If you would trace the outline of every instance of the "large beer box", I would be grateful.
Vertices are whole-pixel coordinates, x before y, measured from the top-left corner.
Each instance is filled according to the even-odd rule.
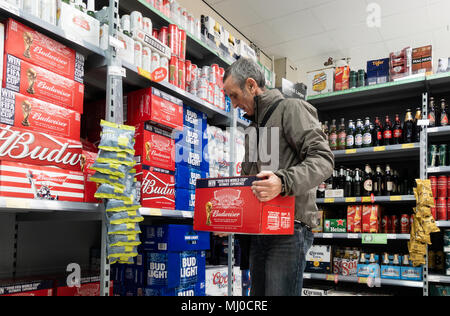
[[[84,195],[84,203],[102,203],[101,200],[95,198],[95,194],[97,191],[98,187],[97,183],[90,181],[90,177],[97,173],[89,168],[95,163],[97,158],[98,154],[95,152],[83,150],[83,154],[81,164],[82,171],[84,176],[84,184],[85,188]]]
[[[376,254],[374,256],[376,263],[368,264],[358,264],[357,269],[357,276],[360,277],[370,277],[368,276],[376,277],[380,277],[380,273],[379,256],[380,255]],[[366,262],[369,262],[370,258],[370,254],[365,254],[365,258]]]
[[[151,125],[147,123],[141,123],[136,126],[136,133],[135,137],[136,141],[135,147],[136,155],[141,157],[141,162],[145,165],[151,166],[171,171],[175,171],[175,141],[172,137],[171,133],[167,131]]]
[[[185,106],[184,109],[184,113],[183,122],[184,126],[186,126],[202,132],[206,131],[207,125],[207,118],[206,114],[193,108],[189,106]]]
[[[433,75],[433,63],[432,48],[432,44],[427,46],[420,47],[412,49],[412,73],[417,74],[422,73],[428,75]]]
[[[0,161],[0,196],[7,197],[30,199],[46,199],[73,202],[84,202],[84,180],[83,173],[52,167],[45,167],[6,161]]]
[[[58,26],[64,31],[66,38],[79,42],[81,40],[96,46],[100,46],[100,22],[96,18],[92,17],[75,7],[60,0],[58,0]]]
[[[347,231],[347,221],[344,219],[325,219],[324,222],[324,233],[346,233]]]
[[[406,266],[402,266],[401,269],[401,275],[400,279],[402,280],[417,281],[422,281],[423,279],[423,268],[422,266],[418,267]]]
[[[80,287],[72,286],[68,286],[66,278],[59,280],[58,285],[56,289],[56,296],[63,297],[95,297],[100,296],[101,291],[100,290],[100,279],[99,275],[94,277],[82,277],[80,281]],[[112,296],[113,294],[113,282],[110,282],[110,291],[109,295]]]
[[[200,297],[205,296],[206,290],[205,281],[201,282],[197,282],[196,284],[177,288],[168,288],[148,287],[144,289],[145,296],[151,296],[174,297]]]
[[[177,188],[175,192],[175,206],[176,210],[183,211],[187,211],[194,212],[195,208],[195,200],[196,194],[195,190],[191,190],[181,189]]]
[[[136,165],[137,179],[141,184],[141,205],[145,208],[150,208],[174,210],[175,208],[175,177],[173,171],[142,165]]]
[[[207,150],[208,142],[208,138],[205,139],[203,132],[187,126],[184,126],[183,131],[178,131],[174,133],[175,140],[176,144],[184,147],[189,148],[198,153],[203,153]]]
[[[205,251],[162,252],[152,251],[154,252],[146,252],[146,260],[147,286],[151,287],[176,288],[183,287],[205,281],[206,255]]]
[[[178,164],[176,164],[175,179],[175,187],[178,189],[194,190],[195,191],[198,178],[199,179],[203,179],[208,178],[209,172],[203,171],[197,169],[191,168]]]
[[[76,52],[72,49],[12,19],[8,19],[7,24],[5,38],[5,53],[11,55],[28,62],[34,65],[39,66],[53,72],[72,80],[83,83],[84,71],[84,56]]]
[[[295,208],[295,197],[278,197],[269,202],[265,203],[260,202],[252,191],[252,186],[253,182],[261,180],[251,175],[250,177],[219,178],[213,179],[201,179],[197,181],[195,214],[194,215],[194,229],[200,231],[218,232],[244,234],[261,235],[292,235],[294,232]]]
[[[83,113],[84,85],[78,82],[72,80],[30,63],[8,54],[5,54],[5,61],[3,77],[3,88],[19,93],[27,97],[31,97],[72,110],[81,114]]]
[[[206,296],[221,297],[228,296],[228,284],[229,280],[228,273],[228,266],[208,266],[206,269]],[[234,296],[238,296],[238,297],[243,295],[243,276],[244,272],[238,267],[233,268],[234,275],[233,290]]]
[[[72,171],[80,172],[81,168],[80,164],[82,153],[82,145],[80,141],[77,141],[50,135],[44,133],[28,131],[23,129],[6,125],[0,124],[0,156],[2,161],[8,161],[16,163],[23,163],[44,166],[53,166]]]
[[[19,127],[25,130],[30,130],[36,132],[41,132],[75,140],[80,140],[80,135],[81,115],[77,112],[30,97],[25,96],[6,89],[0,89],[0,123],[3,124]]]
[[[2,280],[0,283],[0,296],[21,296],[44,297],[48,297],[53,296],[53,290],[54,286],[53,281],[49,280]]]
[[[149,88],[147,89],[139,90],[128,94],[128,125],[135,125],[140,123],[149,121],[153,124],[165,129],[172,129],[183,130],[183,104],[182,100],[176,98],[155,88]]]
[[[389,82],[389,63],[390,61],[388,57],[384,59],[372,60],[367,62],[367,69],[368,85],[373,85],[385,83]]]
[[[143,234],[143,247],[145,251],[168,251],[172,252],[185,251],[210,250],[210,234],[205,232],[198,232],[193,229],[192,225],[159,225],[157,226],[142,226]]]
[[[380,274],[382,279],[393,279],[400,280],[401,278],[401,266],[394,266],[393,263],[394,256],[393,255],[389,255],[389,265],[383,264],[381,265]],[[402,261],[402,256],[401,257],[400,255],[398,259],[400,264]]]
[[[331,274],[333,270],[332,267],[333,260],[332,259],[332,246],[321,246],[313,245],[310,249],[306,255],[306,272],[315,273]]]

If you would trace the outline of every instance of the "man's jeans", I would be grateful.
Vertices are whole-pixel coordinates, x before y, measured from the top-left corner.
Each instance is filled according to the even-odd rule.
[[[250,252],[251,296],[301,296],[303,284],[303,275],[306,264],[306,255],[313,243],[314,239],[313,233],[308,229],[296,223],[295,226],[295,231],[293,236],[252,236]]]

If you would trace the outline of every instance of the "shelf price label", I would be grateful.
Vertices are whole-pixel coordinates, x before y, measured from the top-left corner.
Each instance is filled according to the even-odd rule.
[[[386,147],[384,146],[377,146],[379,147],[374,147],[373,150],[375,152],[379,152],[386,151]]]
[[[151,73],[139,67],[137,68],[138,70],[138,74],[150,80],[152,80],[152,76]]]
[[[387,239],[387,234],[362,234],[362,244],[375,245],[387,245],[388,237]]]
[[[349,149],[345,151],[345,155],[346,154],[350,155],[348,154],[354,154],[358,151],[355,149]]]
[[[356,197],[351,197],[353,198],[346,198],[345,201],[347,203],[356,203],[356,199],[357,201]]]
[[[326,198],[324,201],[324,203],[329,204],[331,203],[335,203],[335,199],[333,198]]]
[[[415,147],[414,143],[410,143],[408,144],[402,144],[402,149],[411,149],[415,148]]]
[[[391,196],[390,199],[390,201],[402,201],[403,199],[403,197],[401,196]]]

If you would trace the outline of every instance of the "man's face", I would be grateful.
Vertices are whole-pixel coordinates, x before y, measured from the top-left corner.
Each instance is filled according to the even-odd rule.
[[[232,104],[234,108],[239,108],[246,112],[250,116],[254,116],[254,97],[248,88],[248,84],[247,82],[243,91],[240,87],[231,76],[227,78],[224,84],[224,89],[226,94],[230,97]]]

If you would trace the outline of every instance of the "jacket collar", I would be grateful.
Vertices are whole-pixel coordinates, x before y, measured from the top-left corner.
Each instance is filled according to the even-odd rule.
[[[267,111],[271,105],[275,103],[281,99],[285,99],[281,92],[277,89],[269,90],[268,88],[264,93],[260,95],[255,97],[255,115],[251,117],[245,117],[251,120],[253,122],[258,124],[259,125],[262,121]],[[258,117],[257,122],[255,119],[256,115]]]

